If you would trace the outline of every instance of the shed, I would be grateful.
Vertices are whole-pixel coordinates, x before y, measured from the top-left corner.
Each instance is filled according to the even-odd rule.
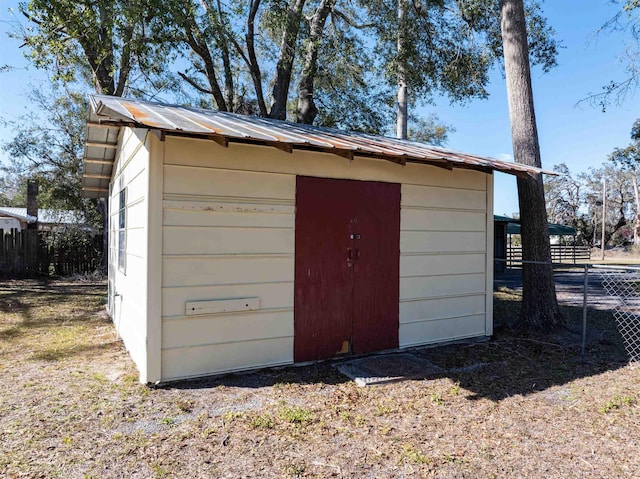
[[[87,196],[109,198],[109,312],[140,372],[140,382],[160,382],[457,340],[492,335],[493,211],[493,170],[522,175],[541,173],[538,169],[409,141],[187,107],[96,95],[91,96],[85,150],[83,190]]]
[[[47,231],[58,230],[68,226],[74,226],[85,227],[86,222],[81,212],[72,210],[60,210],[43,208],[38,210],[37,216],[29,215],[26,207],[6,207],[0,206],[0,229],[3,229],[4,220],[12,227],[5,227],[4,229],[9,229],[13,228],[25,230],[28,224],[37,223],[37,229],[40,231]],[[8,223],[11,219],[15,223]]]
[[[521,259],[522,252],[520,247],[514,247],[512,244],[512,235],[521,235],[520,219],[498,215],[494,215],[494,228],[495,232],[494,241],[495,272],[503,272],[514,264],[521,266]],[[576,243],[576,237],[577,233],[576,229],[570,226],[552,223],[548,223],[548,229],[550,238],[555,237],[559,239],[556,245],[551,240],[551,253],[553,262],[562,263],[568,260],[576,265],[576,259],[589,259],[590,255],[590,248],[582,247],[578,247]],[[560,237],[572,236],[572,240],[569,248],[564,248],[560,243]]]
[[[0,206],[0,230],[9,231],[13,229],[22,230],[26,229],[28,224],[35,223],[37,218],[26,213],[26,208],[17,208]]]

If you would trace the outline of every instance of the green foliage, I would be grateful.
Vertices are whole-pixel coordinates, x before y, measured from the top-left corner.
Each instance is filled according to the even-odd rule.
[[[612,411],[621,409],[624,406],[630,406],[636,404],[636,399],[632,396],[623,396],[615,395],[612,400],[607,401],[604,405],[600,407],[600,413],[606,414]]]
[[[272,429],[274,426],[274,421],[271,416],[267,414],[259,415],[254,416],[251,420],[251,426],[257,429]]]
[[[313,414],[309,411],[301,407],[297,406],[284,406],[280,411],[280,416],[286,421],[293,424],[300,425],[304,425],[312,422],[313,418]]]
[[[295,85],[300,74],[303,55],[310,34],[309,22],[320,5],[318,1],[305,1],[300,19],[291,22],[294,0],[245,0],[228,3],[211,0],[169,0],[162,2],[147,0],[30,0],[19,5],[29,24],[13,34],[24,40],[27,54],[35,66],[49,70],[54,78],[66,84],[81,82],[93,84],[97,91],[117,95],[155,96],[159,91],[183,102],[251,114],[266,114],[264,104],[270,100],[263,95],[276,76],[276,60],[283,55],[293,58],[291,85]],[[444,93],[454,101],[487,97],[488,70],[501,58],[498,2],[491,0],[431,0],[424,2],[408,2],[408,19],[404,33],[407,47],[398,57],[396,50],[397,31],[396,2],[382,1],[353,2],[344,0],[335,2],[322,33],[314,82],[318,108],[317,124],[377,133],[388,131],[394,116],[395,71],[398,59],[406,62],[411,101],[428,103],[436,93]],[[532,60],[547,69],[554,65],[557,46],[551,29],[546,23],[537,0],[529,0],[527,4]],[[413,130],[415,138],[437,144],[445,142],[448,128],[426,128],[432,119],[419,120]],[[284,52],[282,40],[292,28],[298,30],[293,48]],[[296,109],[295,102],[290,102],[290,112]]]
[[[409,139],[437,146],[443,146],[447,141],[449,133],[455,132],[455,128],[449,125],[443,124],[436,115],[433,114],[425,118],[413,118],[409,127],[408,136]]]
[[[125,92],[131,77],[135,74],[148,80],[162,73],[167,56],[166,44],[153,35],[158,32],[150,9],[155,2],[147,0],[31,0],[19,4],[19,8],[28,21],[27,26],[13,32],[13,36],[21,39],[26,47],[25,52],[33,65],[51,72],[53,80],[68,84],[76,82],[92,84],[97,92],[120,96]]]
[[[30,114],[15,121],[7,123],[18,133],[11,141],[2,144],[2,149],[10,155],[11,162],[0,169],[0,185],[7,187],[6,191],[10,192],[9,205],[26,206],[26,179],[35,178],[39,182],[38,208],[73,210],[81,212],[89,224],[99,228],[101,222],[95,200],[83,199],[81,193],[82,157],[84,150],[84,131],[87,107],[85,97],[77,93],[55,89],[50,92],[36,90],[32,91],[29,98],[35,108]]]
[[[632,126],[631,135],[632,142],[626,148],[615,148],[613,152],[609,155],[609,160],[620,167],[636,173],[640,170],[640,120],[636,120]]]
[[[363,8],[368,9],[370,19],[374,24],[376,44],[376,53],[385,71],[385,78],[390,85],[396,85],[397,60],[404,62],[407,68],[407,85],[415,100],[427,102],[437,93],[447,94],[452,101],[463,102],[470,98],[486,98],[489,69],[495,64],[502,62],[502,47],[499,2],[492,0],[433,0],[417,3],[408,1],[404,35],[407,49],[396,58],[397,32],[397,2],[376,1],[363,2]],[[555,66],[558,44],[554,38],[555,32],[547,23],[543,15],[538,1],[532,0],[527,2],[527,24],[532,64],[541,66],[546,71]]]

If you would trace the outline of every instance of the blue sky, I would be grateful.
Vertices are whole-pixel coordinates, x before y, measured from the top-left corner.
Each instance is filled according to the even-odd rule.
[[[609,0],[554,0],[543,3],[543,9],[564,47],[560,51],[557,67],[546,75],[536,68],[532,73],[536,113],[540,139],[543,168],[550,169],[557,163],[565,162],[573,173],[600,166],[614,147],[627,145],[632,123],[640,114],[635,105],[640,94],[627,98],[624,104],[610,106],[604,114],[598,107],[578,103],[592,92],[597,92],[610,81],[624,79],[624,64],[622,60],[627,39],[624,33],[596,35],[596,30],[618,10]],[[456,131],[450,136],[447,148],[504,159],[511,159],[512,151],[505,82],[500,72],[494,71],[489,89],[491,97],[487,100],[476,100],[464,106],[450,105],[446,98],[424,109],[425,113],[436,112],[442,121],[455,127]],[[0,118],[13,119],[29,111],[25,97],[29,84],[36,86],[46,82],[46,75],[28,67],[18,48],[19,43],[6,37],[5,33],[17,19],[7,10],[17,5],[16,0],[0,0],[0,66],[8,64],[17,69],[0,74]],[[510,215],[518,211],[515,178],[504,174],[496,174],[495,189],[495,213]],[[12,130],[0,126],[0,141],[9,140],[13,135]],[[0,152],[0,160],[6,161],[6,154]]]

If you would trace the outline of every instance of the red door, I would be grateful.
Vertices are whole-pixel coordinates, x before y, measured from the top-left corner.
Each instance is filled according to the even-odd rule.
[[[294,358],[296,362],[330,358],[342,353],[362,353],[398,347],[400,190],[400,185],[396,184],[304,177],[297,177],[296,207],[294,329]]]

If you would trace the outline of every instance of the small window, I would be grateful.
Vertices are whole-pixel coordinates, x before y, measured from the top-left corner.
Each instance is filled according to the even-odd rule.
[[[125,268],[126,248],[126,187],[119,191],[119,199],[118,206],[119,204],[118,219],[118,266],[120,270],[124,272]]]

